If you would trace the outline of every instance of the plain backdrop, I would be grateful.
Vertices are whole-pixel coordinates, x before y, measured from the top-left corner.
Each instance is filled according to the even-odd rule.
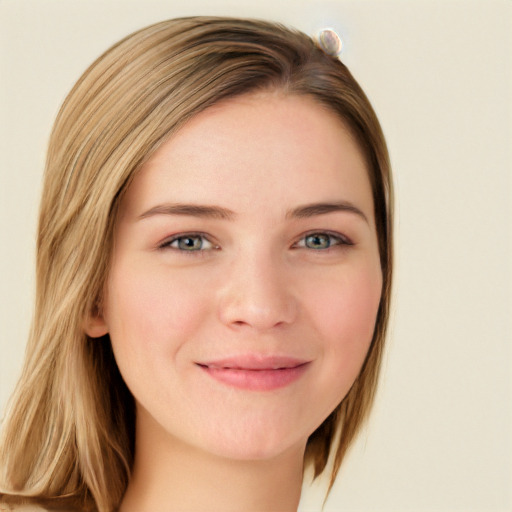
[[[512,512],[512,267],[512,1],[390,1],[260,0],[252,2],[221,0],[0,0],[0,411],[4,409],[20,371],[32,310],[33,294],[35,229],[45,150],[53,119],[68,90],[89,64],[112,43],[138,28],[170,17],[201,14],[262,17],[281,21],[312,34],[325,27],[334,27],[341,35],[345,46],[341,57],[362,85],[380,117],[392,157],[397,197],[397,261],[393,318],[379,395],[370,422],[353,449],[325,506],[325,512]],[[306,484],[300,511],[320,511],[325,481],[310,487]]]

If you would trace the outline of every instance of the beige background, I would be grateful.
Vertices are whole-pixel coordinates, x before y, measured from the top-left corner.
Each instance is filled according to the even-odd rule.
[[[512,512],[512,271],[512,1],[315,1],[153,0],[0,0],[0,407],[3,411],[20,370],[32,307],[35,226],[46,140],[60,101],[87,65],[108,46],[133,30],[165,18],[196,14],[223,14],[277,19],[312,33],[325,26],[334,26],[346,43],[342,57],[367,92],[381,120],[390,147],[397,189],[397,274],[393,322],[380,393],[370,424],[353,450],[324,509],[328,512]],[[305,491],[301,511],[320,511],[322,487],[317,485]]]

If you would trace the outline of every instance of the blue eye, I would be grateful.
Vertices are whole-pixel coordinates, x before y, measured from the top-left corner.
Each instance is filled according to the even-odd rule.
[[[215,247],[204,235],[198,234],[183,234],[185,235],[176,236],[164,242],[160,247],[163,248],[171,248],[179,251],[188,252],[196,252],[214,249]]]
[[[309,235],[305,238],[305,246],[311,249],[326,249],[330,247],[332,242],[331,237],[325,234],[315,234]]]
[[[347,240],[343,237],[339,235],[336,235],[323,232],[315,232],[317,233],[312,233],[305,236],[296,244],[296,247],[311,249],[316,250],[324,250],[328,249],[333,246],[346,245],[352,245],[352,243]]]

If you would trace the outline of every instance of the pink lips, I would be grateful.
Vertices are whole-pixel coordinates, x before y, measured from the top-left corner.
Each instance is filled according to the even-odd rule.
[[[197,363],[200,368],[213,378],[228,385],[242,389],[258,391],[268,391],[284,387],[295,381],[305,372],[309,365],[309,361],[301,360],[294,358],[277,356],[263,357],[250,356],[227,358],[204,363]]]

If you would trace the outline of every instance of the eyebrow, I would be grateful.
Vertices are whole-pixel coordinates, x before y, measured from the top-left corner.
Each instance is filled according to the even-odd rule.
[[[176,203],[178,204],[166,204],[158,205],[141,214],[138,219],[147,218],[156,215],[182,215],[206,218],[230,220],[235,217],[235,213],[228,209],[217,206],[186,204]]]
[[[343,202],[327,203],[315,203],[298,207],[287,212],[286,217],[289,218],[307,218],[319,215],[322,215],[335,212],[346,212],[355,214],[363,219],[367,223],[369,223],[368,219],[361,209],[348,202],[342,201]]]
[[[154,207],[139,215],[138,219],[143,219],[157,215],[180,215],[214,219],[229,220],[233,220],[236,216],[235,212],[229,209],[218,206],[202,205],[196,204],[166,203]],[[343,201],[332,203],[314,203],[297,207],[287,212],[285,217],[288,219],[293,218],[307,218],[337,212],[346,212],[355,214],[360,217],[368,223],[367,217],[359,208],[348,202]]]

